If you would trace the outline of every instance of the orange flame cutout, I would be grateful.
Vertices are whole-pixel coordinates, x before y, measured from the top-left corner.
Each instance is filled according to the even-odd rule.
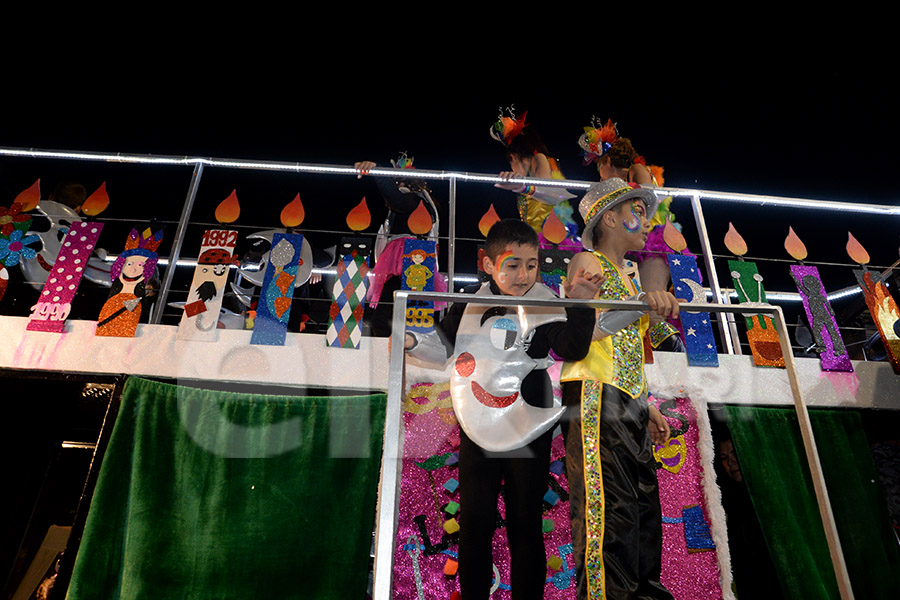
[[[870,260],[870,256],[861,244],[856,239],[852,234],[848,232],[848,240],[846,248],[848,254],[853,261],[863,265],[867,264]]]
[[[102,212],[108,207],[110,200],[106,188],[106,184],[104,181],[99,188],[86,199],[82,206],[82,212],[86,215],[91,217],[96,216]]]
[[[424,235],[431,231],[433,223],[430,215],[424,205],[423,201],[421,199],[415,210],[411,213],[408,219],[408,226],[411,232],[417,235]]]
[[[729,228],[724,239],[725,244],[729,251],[736,256],[743,256],[748,250],[746,243],[740,234],[737,232],[732,223],[729,222]]]
[[[673,250],[680,253],[686,249],[686,240],[679,230],[673,225],[671,221],[667,220],[663,232],[663,237],[666,244]]]
[[[293,200],[284,207],[281,213],[280,218],[282,225],[288,228],[297,227],[302,223],[305,217],[305,211],[298,193]]]
[[[784,246],[788,253],[796,260],[801,261],[807,257],[808,253],[804,243],[802,241],[796,234],[790,226],[789,229],[789,233],[784,243]]]
[[[491,204],[487,212],[483,216],[479,222],[478,227],[482,235],[486,238],[490,229],[493,225],[495,223],[500,220],[492,204]]]
[[[559,244],[565,239],[567,231],[565,227],[554,211],[551,211],[548,217],[546,218],[542,227],[542,232],[545,238],[550,242],[554,244]]]
[[[346,221],[350,229],[354,231],[361,231],[369,227],[371,223],[371,215],[367,206],[366,198],[364,196],[360,203],[349,212]]]
[[[232,223],[237,220],[240,214],[240,207],[235,188],[230,194],[230,195],[219,204],[215,211],[215,217],[218,222],[224,224]]]
[[[40,200],[40,179],[38,179],[28,188],[17,195],[13,203],[17,203],[21,205],[20,212],[26,212],[34,209]]]

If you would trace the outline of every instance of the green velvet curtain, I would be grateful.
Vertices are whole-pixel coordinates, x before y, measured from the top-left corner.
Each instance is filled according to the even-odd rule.
[[[69,590],[68,599],[158,598],[203,599],[293,598],[342,600],[365,597],[383,435],[385,395],[306,397],[248,395],[183,387],[132,377],[125,386],[120,410],[101,469]]]
[[[791,409],[757,408],[741,406],[727,406],[726,411],[741,469],[762,527],[786,597],[809,599],[840,598],[818,509],[795,411]],[[900,598],[900,553],[891,531],[877,474],[859,414],[852,411],[810,409],[809,414],[855,598]]]

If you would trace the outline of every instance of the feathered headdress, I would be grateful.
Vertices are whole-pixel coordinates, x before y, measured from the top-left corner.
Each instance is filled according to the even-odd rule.
[[[618,139],[618,134],[616,126],[611,119],[607,120],[606,124],[598,127],[598,122],[596,118],[592,118],[591,126],[585,127],[584,132],[578,139],[578,145],[582,149],[584,156],[583,160],[585,165],[589,164],[590,162],[599,160]]]
[[[396,160],[391,159],[391,163],[394,168],[405,169],[414,169],[414,157],[409,157],[407,152],[403,151]]]
[[[490,130],[491,137],[507,146],[516,136],[520,134],[526,125],[527,110],[522,115],[520,119],[516,117],[514,111],[514,107],[510,106],[507,110],[510,116],[504,116],[502,107],[497,121],[493,124]]]
[[[157,250],[163,238],[162,230],[153,233],[149,227],[139,234],[136,229],[132,229],[127,238],[124,249],[111,266],[110,272],[111,280],[117,279],[127,258],[131,256],[142,256],[147,258],[144,267],[144,279],[149,279],[155,271],[158,260]]]

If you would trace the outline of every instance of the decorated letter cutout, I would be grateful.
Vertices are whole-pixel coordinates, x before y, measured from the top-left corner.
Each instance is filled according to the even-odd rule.
[[[234,253],[238,232],[233,230],[206,230],[203,235],[200,254],[176,337],[181,340],[215,341],[217,325],[230,265],[234,262]]]
[[[251,343],[261,345],[284,345],[286,336],[296,276],[299,268],[303,261],[301,257],[303,238],[301,234],[274,233],[269,258],[261,288]]]
[[[73,223],[64,239],[63,244],[37,302],[32,308],[32,314],[26,329],[30,331],[44,331],[62,333],[65,328],[65,321],[71,309],[71,303],[75,296],[89,258],[103,227],[101,223],[80,221]]]

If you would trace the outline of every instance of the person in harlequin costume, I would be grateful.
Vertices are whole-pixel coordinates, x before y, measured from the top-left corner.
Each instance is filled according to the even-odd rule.
[[[518,119],[510,108],[506,117],[501,114],[490,130],[491,137],[505,145],[511,171],[500,172],[500,176],[510,182],[495,185],[500,188],[518,193],[517,206],[520,218],[531,226],[541,237],[542,247],[546,247],[546,241],[542,237],[542,229],[544,222],[551,212],[555,212],[567,230],[567,240],[571,242],[577,238],[578,226],[573,217],[573,209],[568,199],[576,197],[561,187],[523,185],[514,181],[515,177],[565,180],[556,160],[549,155],[549,151],[537,132],[526,121],[527,111]]]
[[[431,334],[406,334],[406,349],[418,359],[444,365],[450,353],[450,390],[454,411],[461,426],[459,454],[460,524],[459,537],[459,577],[461,597],[467,600],[488,600],[493,574],[492,542],[496,520],[498,499],[503,481],[506,529],[511,561],[511,595],[514,600],[543,598],[546,579],[546,559],[542,529],[543,497],[547,490],[552,430],[563,408],[554,404],[550,379],[545,368],[554,361],[547,357],[551,349],[573,361],[587,355],[594,315],[592,309],[527,306],[507,307],[456,302]],[[492,279],[479,287],[475,295],[552,299],[556,296],[538,279],[538,236],[528,225],[514,218],[495,222],[487,236],[484,269]],[[597,275],[578,270],[565,284],[567,298],[593,298],[603,280]]]
[[[152,234],[149,228],[140,235],[136,229],[132,229],[126,242],[125,248],[111,266],[110,275],[113,281],[109,298],[103,306],[99,315],[96,336],[133,337],[142,312],[141,304],[146,294],[146,284],[154,275],[158,260],[157,249],[162,240],[162,230]]]
[[[609,119],[605,124],[592,123],[579,138],[578,144],[583,153],[585,166],[593,162],[602,180],[615,177],[637,185],[660,187],[664,186],[663,167],[648,164],[645,159],[636,152],[630,139],[619,136],[615,124]],[[669,289],[670,277],[666,255],[672,252],[663,239],[664,227],[667,221],[679,228],[670,209],[672,199],[671,195],[661,202],[651,221],[651,230],[647,242],[642,250],[629,253],[628,258],[638,263],[641,284],[646,291]],[[664,350],[684,351],[683,343],[678,335],[679,323],[669,322],[652,315],[648,335],[653,348]]]
[[[586,225],[581,239],[586,251],[576,255],[570,263],[570,273],[579,270],[603,273],[605,279],[597,298],[613,300],[644,300],[646,310],[598,311],[589,354],[582,360],[565,362],[561,374],[564,405],[569,408],[562,424],[566,445],[566,458],[578,598],[637,598],[672,599],[671,595],[660,582],[662,532],[658,487],[652,444],[663,444],[669,438],[669,425],[657,409],[648,404],[642,338],[649,325],[647,310],[662,317],[678,314],[678,302],[669,292],[660,290],[645,292],[623,272],[626,252],[643,249],[658,202],[652,191],[613,177],[591,186],[578,207]]]

